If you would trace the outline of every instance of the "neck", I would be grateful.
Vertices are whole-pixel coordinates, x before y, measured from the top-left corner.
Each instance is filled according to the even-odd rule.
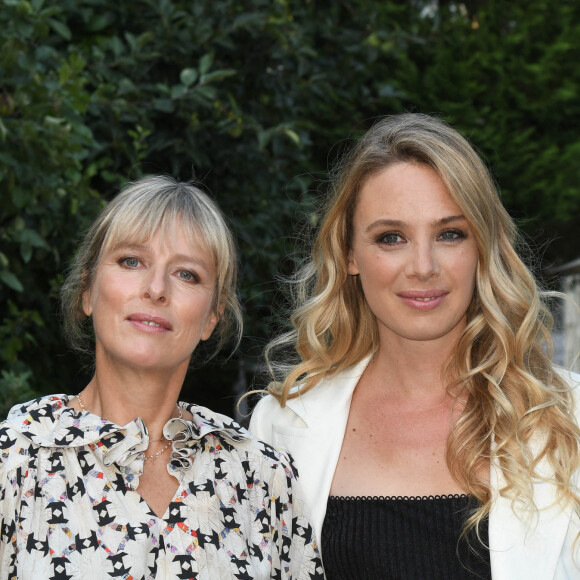
[[[171,372],[166,372],[127,368],[119,365],[100,364],[97,358],[95,375],[81,394],[83,404],[87,410],[119,425],[124,425],[140,416],[147,426],[151,440],[161,439],[163,427],[170,418],[178,416],[177,402],[187,367]]]
[[[399,337],[392,339],[381,340],[380,346],[369,367],[369,375],[375,377],[377,384],[381,384],[394,395],[408,400],[431,399],[437,400],[444,397],[451,377],[447,376],[445,372],[445,367],[452,353],[453,344],[450,345],[448,341],[411,341]]]

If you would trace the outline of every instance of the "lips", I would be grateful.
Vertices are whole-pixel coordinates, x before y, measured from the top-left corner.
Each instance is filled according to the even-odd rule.
[[[164,332],[173,330],[170,322],[163,318],[150,315],[143,313],[135,313],[130,315],[127,319],[133,326],[149,332]]]
[[[407,306],[419,310],[424,311],[433,309],[443,302],[448,293],[446,290],[434,289],[432,290],[418,290],[402,291],[397,294]]]

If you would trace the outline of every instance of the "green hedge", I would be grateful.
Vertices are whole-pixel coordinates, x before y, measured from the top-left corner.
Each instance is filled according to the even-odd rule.
[[[197,178],[229,215],[238,239],[242,263],[241,295],[245,307],[246,337],[239,352],[228,362],[221,361],[189,378],[184,396],[231,414],[233,407],[232,383],[251,379],[265,340],[285,320],[272,316],[271,304],[283,301],[274,277],[290,268],[298,222],[316,224],[315,203],[325,190],[328,164],[378,116],[409,110],[440,114],[467,134],[483,152],[499,180],[507,206],[539,244],[578,223],[580,138],[575,127],[578,117],[579,9],[575,2],[529,2],[441,3],[438,11],[427,2],[311,2],[276,0],[183,2],[168,0],[139,0],[131,3],[106,0],[4,0],[0,13],[0,391],[4,408],[35,393],[80,391],[90,375],[90,363],[68,353],[61,336],[56,300],[63,274],[81,235],[102,205],[127,181],[148,174],[167,173],[181,179]],[[574,259],[575,245],[563,240],[545,255],[552,260]]]

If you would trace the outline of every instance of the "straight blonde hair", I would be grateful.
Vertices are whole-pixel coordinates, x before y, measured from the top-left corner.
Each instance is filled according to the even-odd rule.
[[[236,292],[237,270],[237,256],[233,236],[220,209],[210,197],[198,188],[188,183],[180,183],[168,176],[150,176],[129,184],[111,201],[106,205],[84,237],[61,289],[61,306],[66,337],[73,348],[84,352],[91,351],[93,341],[91,329],[83,309],[82,300],[83,294],[90,289],[101,257],[112,247],[125,243],[142,244],[159,232],[168,237],[178,227],[182,227],[189,245],[201,247],[209,253],[215,266],[217,274],[214,295],[213,309],[219,321],[214,333],[217,339],[214,355],[233,334],[238,344],[242,330],[242,315]]]

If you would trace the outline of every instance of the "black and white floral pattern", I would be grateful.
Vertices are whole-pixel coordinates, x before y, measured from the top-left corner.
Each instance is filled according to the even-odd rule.
[[[0,427],[0,515],[0,575],[1,579],[100,580],[105,578],[146,579],[248,580],[253,579],[323,579],[323,572],[311,526],[302,513],[302,502],[295,497],[296,475],[289,457],[258,441],[231,419],[196,405],[179,404],[192,413],[194,420],[172,419],[165,425],[164,434],[173,444],[168,470],[179,482],[178,490],[163,517],[157,517],[136,491],[150,437],[140,417],[122,427],[90,413],[76,411],[66,405],[73,397],[55,394],[14,407]]]

